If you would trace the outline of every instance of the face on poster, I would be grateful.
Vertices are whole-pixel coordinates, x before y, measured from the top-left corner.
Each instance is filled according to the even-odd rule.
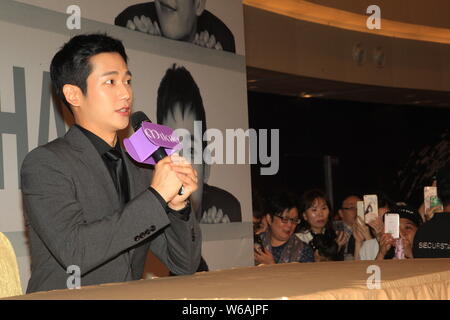
[[[242,208],[249,212],[247,205],[240,199],[239,194],[246,193],[242,187],[246,182],[242,179],[224,179],[225,176],[246,177],[250,179],[247,165],[206,164],[203,158],[207,143],[205,133],[206,129],[217,129],[224,133],[229,128],[247,128],[247,116],[241,112],[245,105],[245,92],[241,91],[246,82],[238,72],[221,70],[213,67],[208,67],[189,62],[154,56],[130,51],[130,69],[134,76],[133,83],[135,94],[134,110],[143,110],[155,122],[166,125],[174,129],[185,129],[186,134],[182,139],[191,139],[191,152],[185,155],[193,164],[199,175],[199,188],[193,195],[191,199],[197,219],[202,223],[208,224],[234,222],[244,221],[251,218],[242,216]],[[199,153],[202,163],[194,163],[195,153]],[[149,62],[138,66],[133,61],[147,61]],[[226,144],[221,152],[226,153]]]
[[[204,122],[203,129],[217,129],[223,131],[230,128],[241,128],[246,129],[248,123],[246,111],[245,74],[241,72],[191,62],[187,60],[173,59],[160,55],[149,54],[145,58],[143,53],[129,49],[130,61],[130,67],[134,76],[134,86],[135,98],[134,110],[145,109],[156,117],[156,103],[158,99],[158,90],[168,70],[175,68],[177,72],[184,72],[189,75],[191,81],[186,84],[198,88],[198,96],[202,103],[184,102],[196,106],[187,113],[191,120]],[[202,175],[200,191],[193,196],[198,220],[205,224],[246,221],[251,219],[242,215],[242,211],[251,212],[249,205],[238,196],[250,186],[236,180],[231,183],[229,176],[249,178],[248,165],[204,165],[196,165],[196,169]],[[37,38],[28,42],[29,47],[36,48],[43,46],[43,50],[25,49],[22,53],[32,50],[43,53],[41,57],[36,56],[40,61],[34,64],[40,66],[39,70],[31,66],[24,68],[25,74],[35,75],[34,83],[44,86],[49,84],[43,80],[52,56],[57,48],[68,39],[61,36],[62,41],[48,46]],[[164,106],[168,116],[163,119],[164,123],[179,128],[183,127],[193,134],[192,122],[186,123],[185,114],[181,117],[171,111],[176,110],[173,104]],[[29,125],[28,152],[43,142],[40,136],[37,142],[34,136],[41,135],[39,125],[26,118]],[[26,99],[31,104],[27,108],[35,106],[37,111],[42,112],[42,106],[37,106],[36,102],[42,100],[42,87],[38,89],[31,86],[24,86],[28,88],[24,94],[30,97]],[[56,114],[51,116],[49,126],[58,126],[57,130],[49,127],[48,140],[61,135],[61,124],[55,123],[57,119]],[[14,65],[20,68],[26,65],[30,65],[29,58],[22,54],[9,55],[18,59],[22,56],[24,63],[18,62]],[[3,103],[4,109],[14,105],[13,96],[6,93],[3,98],[10,98],[11,103]],[[65,111],[65,131],[73,121],[69,114]],[[11,84],[12,76],[7,70],[4,74],[6,84]],[[23,45],[18,39],[11,39],[15,47]],[[199,108],[205,115],[203,120],[198,117]],[[15,90],[9,87],[2,91],[11,93]],[[52,2],[46,2],[47,7],[51,7]],[[54,113],[54,109],[50,108],[49,112]],[[204,193],[203,186],[208,190]],[[25,76],[25,82],[29,81]]]
[[[75,13],[73,6],[77,6],[82,18],[85,18],[109,24],[113,24],[144,33],[154,37],[163,37],[174,40],[190,42],[194,45],[215,50],[221,50],[245,56],[243,13],[243,5],[241,0],[172,0],[138,1],[129,0],[117,1],[95,0],[15,0],[21,2],[57,11],[63,13]],[[148,41],[152,41],[150,36]]]

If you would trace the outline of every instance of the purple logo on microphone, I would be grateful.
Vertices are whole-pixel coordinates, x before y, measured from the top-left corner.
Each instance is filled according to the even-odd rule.
[[[155,165],[155,162],[151,156],[159,147],[163,147],[168,155],[170,155],[181,149],[182,145],[179,140],[179,138],[174,132],[174,130],[167,126],[151,123],[146,121],[142,123],[141,128],[128,138],[124,139],[124,145],[127,152],[136,162]]]

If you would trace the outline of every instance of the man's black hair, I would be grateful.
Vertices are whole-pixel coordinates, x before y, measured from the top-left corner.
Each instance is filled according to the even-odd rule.
[[[342,209],[343,203],[346,200],[351,197],[356,197],[362,200],[364,198],[358,193],[352,192],[348,194],[341,198],[341,200],[338,207],[341,209]]]
[[[298,208],[298,201],[296,197],[293,193],[280,192],[272,195],[267,198],[265,208],[266,213],[272,215],[270,216],[281,214],[286,210],[289,210],[293,208]]]
[[[89,60],[94,56],[101,53],[119,53],[127,64],[128,59],[122,42],[105,34],[85,34],[75,36],[68,41],[55,55],[52,60],[50,68],[51,80],[56,94],[71,111],[70,106],[64,95],[63,90],[64,85],[69,84],[74,85],[79,87],[85,96],[87,93],[87,79],[92,71],[92,67]]]
[[[162,124],[171,112],[174,117],[175,108],[178,102],[181,109],[181,113],[184,117],[185,112],[194,112],[194,119],[202,122],[202,136],[206,129],[206,118],[205,111],[200,91],[190,72],[185,67],[178,67],[175,63],[167,70],[162,80],[158,89],[157,106],[157,123]],[[203,141],[203,150],[205,147],[207,142]]]
[[[444,207],[450,205],[450,164],[447,164],[447,165],[438,171],[436,180],[437,182],[437,194]]]

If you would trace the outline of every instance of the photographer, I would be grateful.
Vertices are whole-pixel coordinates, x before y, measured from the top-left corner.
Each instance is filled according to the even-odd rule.
[[[338,261],[344,259],[344,250],[350,236],[344,231],[335,231],[332,225],[328,201],[323,193],[318,190],[312,190],[305,193],[302,197],[300,210],[302,214],[302,219],[297,236],[303,241],[311,245],[314,251],[315,261]]]

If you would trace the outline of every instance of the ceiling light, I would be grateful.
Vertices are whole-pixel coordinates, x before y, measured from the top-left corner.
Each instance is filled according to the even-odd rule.
[[[296,19],[338,28],[389,37],[431,42],[450,44],[450,30],[446,28],[421,25],[396,21],[383,18],[383,27],[375,32],[368,29],[365,22],[368,16],[313,3],[303,0],[245,0],[242,2],[246,5],[268,11]]]
[[[312,95],[305,92],[301,92],[299,95],[300,98],[310,98],[314,97]]]

